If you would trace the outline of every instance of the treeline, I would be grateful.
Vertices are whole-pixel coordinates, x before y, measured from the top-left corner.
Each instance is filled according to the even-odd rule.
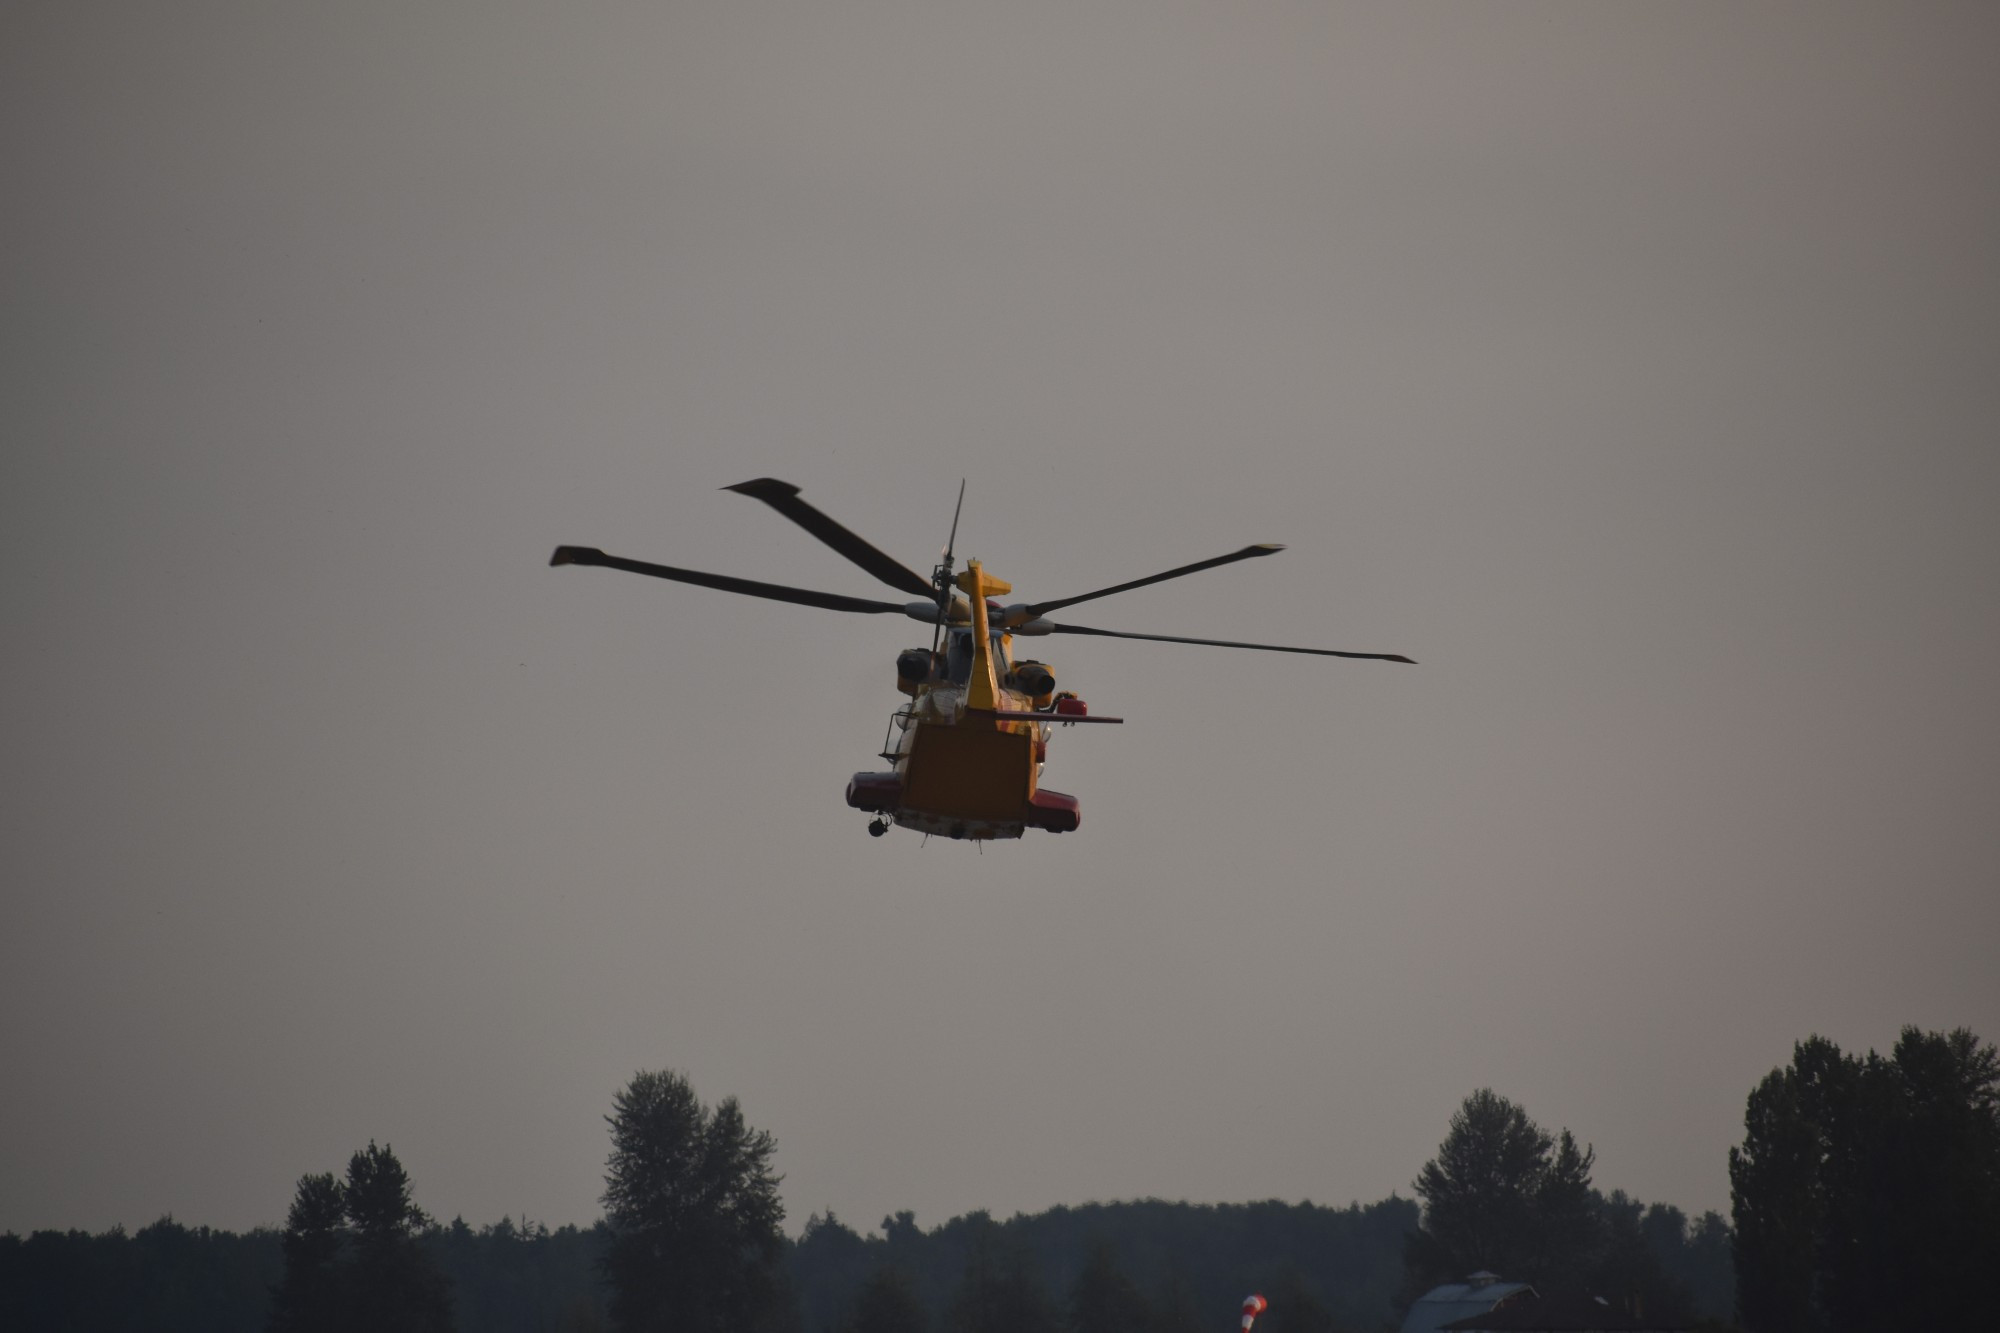
[[[1592,1147],[1538,1126],[1523,1109],[1487,1088],[1467,1097],[1407,1198],[1336,1208],[1275,1202],[1204,1206],[1153,1200],[1065,1207],[1000,1221],[976,1212],[925,1231],[904,1211],[864,1234],[830,1214],[811,1217],[796,1241],[783,1236],[772,1136],[749,1126],[733,1097],[708,1107],[681,1074],[643,1071],[614,1096],[603,1218],[590,1228],[436,1223],[417,1206],[408,1175],[387,1145],[356,1151],[345,1173],[301,1177],[284,1228],[237,1235],[162,1220],[137,1232],[0,1235],[0,1329],[30,1333],[351,1333],[567,1333],[667,1329],[680,1333],[1215,1333],[1251,1290],[1271,1299],[1256,1333],[1370,1333],[1391,1328],[1428,1286],[1486,1269],[1549,1294],[1585,1293],[1667,1326],[1720,1325],[1734,1316],[1751,1333],[1836,1333],[1885,1327],[1982,1326],[1977,1274],[2000,1249],[2000,1053],[1971,1034],[1905,1031],[1891,1055],[1852,1056],[1815,1037],[1749,1094],[1743,1143],[1729,1154],[1734,1224],[1596,1188]]]
[[[1250,1290],[1271,1296],[1274,1308],[1258,1329],[1281,1333],[1303,1314],[1302,1328],[1371,1332],[1396,1324],[1406,1242],[1420,1222],[1417,1202],[1396,1196],[1371,1204],[1334,1208],[1304,1203],[1201,1205],[1156,1200],[1064,1207],[998,1222],[979,1212],[925,1230],[905,1211],[863,1236],[833,1216],[810,1218],[802,1237],[785,1245],[781,1276],[796,1310],[776,1323],[804,1333],[842,1333],[869,1279],[886,1270],[902,1275],[928,1329],[948,1333],[969,1271],[984,1267],[989,1287],[1004,1278],[1050,1320],[1044,1333],[1068,1330],[1077,1296],[1130,1287],[1131,1333],[1215,1333]],[[0,1329],[169,1333],[267,1333],[286,1266],[280,1230],[239,1233],[186,1227],[167,1217],[134,1233],[41,1232],[0,1237]],[[610,1228],[501,1223],[475,1228],[457,1219],[417,1231],[415,1239],[449,1287],[454,1327],[472,1333],[583,1333],[612,1327],[602,1266]],[[1662,1268],[1721,1284],[1727,1314],[1728,1241],[1698,1240],[1685,1226],[1657,1225],[1649,1232]],[[1605,1206],[1631,1216],[1648,1210],[1616,1193]],[[1679,1210],[1656,1205],[1655,1222],[1679,1218]]]
[[[274,1298],[286,1271],[282,1231],[263,1227],[242,1233],[188,1227],[164,1218],[129,1235],[122,1227],[98,1234],[50,1231],[0,1236],[0,1329],[23,1333],[264,1333],[274,1324]],[[602,1228],[520,1226],[507,1219],[475,1229],[461,1220],[423,1230],[416,1240],[447,1286],[455,1328],[499,1333],[590,1333],[607,1327],[599,1258],[606,1242]]]
[[[1016,1301],[1052,1312],[1044,1333],[1065,1327],[1079,1281],[1096,1262],[1099,1282],[1128,1283],[1139,1297],[1129,1304],[1156,1329],[1173,1329],[1191,1318],[1198,1329],[1212,1330],[1250,1291],[1287,1291],[1316,1304],[1344,1328],[1372,1331],[1393,1320],[1406,1237],[1419,1223],[1416,1203],[1395,1196],[1374,1204],[1342,1208],[1273,1202],[1235,1205],[1201,1205],[1153,1200],[1065,1207],[997,1222],[981,1211],[924,1232],[907,1211],[884,1219],[878,1231],[864,1237],[834,1217],[813,1217],[791,1251],[789,1266],[808,1333],[841,1328],[865,1280],[885,1268],[903,1274],[934,1328],[947,1329],[969,1274],[997,1271],[1020,1289]]]
[[[283,1270],[278,1231],[262,1228],[243,1234],[183,1226],[168,1216],[129,1235],[121,1226],[102,1233],[41,1231],[24,1238],[10,1233],[0,1237],[0,1329],[32,1331],[73,1329],[93,1333],[158,1330],[162,1333],[260,1333],[269,1315],[272,1290]]]
[[[1418,1203],[1394,1196],[1377,1203],[1336,1208],[1302,1204],[1195,1205],[1157,1200],[1064,1207],[998,1222],[978,1212],[925,1231],[904,1211],[865,1236],[831,1215],[810,1218],[799,1240],[782,1244],[779,1289],[785,1307],[755,1326],[834,1333],[851,1327],[869,1281],[887,1271],[899,1275],[925,1328],[944,1330],[962,1325],[954,1312],[979,1301],[1009,1300],[1026,1323],[1012,1333],[1064,1333],[1081,1305],[1116,1303],[1129,1333],[1192,1333],[1211,1328],[1251,1289],[1274,1296],[1270,1331],[1376,1330],[1396,1322],[1411,1236],[1420,1235]],[[292,1228],[239,1235],[162,1220],[134,1234],[41,1233],[0,1239],[0,1328],[258,1331],[305,1325],[313,1311],[353,1304],[354,1296],[311,1284],[312,1261],[287,1263],[287,1241],[296,1251],[335,1228],[330,1216],[315,1225],[295,1207]],[[451,1316],[432,1325],[505,1333],[600,1329],[611,1325],[605,1267],[613,1229],[500,1224],[475,1229],[461,1220],[404,1228],[451,1295]],[[1726,1313],[1728,1270],[1726,1230],[1717,1244],[1713,1214],[1691,1234],[1677,1208],[1641,1206],[1616,1193],[1599,1201],[1608,1214],[1643,1227],[1652,1268],[1718,1290]],[[313,1176],[300,1183],[307,1199],[329,1195],[332,1176]]]

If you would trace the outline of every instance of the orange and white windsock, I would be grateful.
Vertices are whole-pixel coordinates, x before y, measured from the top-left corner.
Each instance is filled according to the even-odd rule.
[[[1242,1305],[1241,1333],[1249,1333],[1257,1316],[1267,1310],[1267,1302],[1260,1294],[1253,1294],[1245,1299]]]

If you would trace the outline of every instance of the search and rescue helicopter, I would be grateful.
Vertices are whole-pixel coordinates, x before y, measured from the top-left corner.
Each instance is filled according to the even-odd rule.
[[[723,488],[761,500],[883,583],[920,599],[901,603],[827,593],[626,559],[590,547],[558,546],[550,565],[596,565],[768,599],[852,613],[900,614],[932,627],[932,644],[905,649],[896,659],[896,687],[910,700],[892,716],[882,755],[891,770],[854,774],[845,794],[849,806],[875,815],[868,832],[879,837],[892,825],[956,839],[1016,838],[1029,828],[1073,832],[1081,822],[1077,799],[1038,785],[1054,725],[1119,723],[1124,719],[1094,715],[1072,691],[1058,691],[1050,664],[1014,656],[1015,636],[1086,635],[1411,663],[1403,656],[1122,632],[1049,621],[1050,611],[1285,549],[1266,543],[1080,595],[1037,602],[1000,603],[1013,586],[987,573],[976,558],[954,575],[954,546],[965,487],[962,482],[948,542],[929,580],[909,569],[799,498],[800,488],[776,479],[762,478]]]

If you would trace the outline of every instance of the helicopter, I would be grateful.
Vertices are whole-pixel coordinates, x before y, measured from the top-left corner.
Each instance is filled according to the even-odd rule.
[[[891,717],[881,756],[891,769],[854,774],[845,791],[848,806],[874,816],[867,831],[879,838],[892,826],[973,842],[1021,837],[1029,829],[1069,833],[1081,825],[1077,798],[1039,786],[1051,732],[1058,726],[1122,723],[1123,718],[1095,715],[1073,691],[1059,691],[1049,663],[1015,656],[1014,639],[1064,634],[1412,663],[1409,657],[1107,630],[1048,620],[1048,612],[1281,550],[1281,544],[1262,544],[1079,595],[1034,602],[1001,602],[1014,590],[972,558],[956,573],[954,549],[965,489],[963,481],[943,555],[927,580],[801,499],[800,487],[767,476],[722,488],[760,500],[860,568],[916,600],[895,602],[835,594],[632,560],[589,547],[558,545],[549,564],[600,566],[708,588],[847,613],[901,615],[931,627],[931,642],[898,653],[895,684],[907,700]]]

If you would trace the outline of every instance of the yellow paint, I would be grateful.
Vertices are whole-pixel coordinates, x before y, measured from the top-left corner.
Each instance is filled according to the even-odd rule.
[[[966,696],[967,709],[991,712],[1003,706],[992,655],[986,601],[987,594],[1004,595],[1012,591],[1011,584],[985,575],[980,561],[968,560],[967,568],[955,581],[966,592],[970,601],[973,620],[974,658]]]
[[[975,559],[955,581],[968,597],[974,661],[963,693],[934,685],[923,686],[913,721],[898,746],[896,766],[903,780],[903,809],[966,824],[965,837],[999,837],[995,825],[1017,829],[1033,812],[1028,803],[1036,788],[1043,727],[1031,721],[1003,720],[992,715],[999,710],[1026,710],[1032,703],[1028,696],[1000,684],[1000,677],[1012,664],[1012,636],[1001,631],[996,650],[986,599],[1011,593],[1011,584],[988,575]]]

